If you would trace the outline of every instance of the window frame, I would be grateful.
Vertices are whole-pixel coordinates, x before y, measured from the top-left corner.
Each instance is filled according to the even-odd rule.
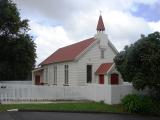
[[[67,86],[69,85],[69,65],[64,65],[64,85]]]
[[[86,83],[88,84],[92,83],[92,78],[93,80],[92,76],[93,78],[92,74],[93,70],[93,66],[91,64],[87,64],[86,67],[86,79],[87,77]],[[88,71],[89,68],[87,67],[90,67],[90,71]],[[89,76],[89,74],[90,74],[90,75]],[[89,80],[89,78],[90,78],[90,79]]]
[[[54,77],[53,84],[56,85],[57,85],[57,66],[55,66],[53,67],[54,71]]]
[[[44,83],[48,84],[48,74],[49,76],[48,72],[48,68],[46,68],[46,73],[45,77],[46,81],[45,79],[46,82]]]
[[[101,49],[101,59],[102,59],[106,58],[104,57],[105,55],[104,56],[105,50],[103,49]]]

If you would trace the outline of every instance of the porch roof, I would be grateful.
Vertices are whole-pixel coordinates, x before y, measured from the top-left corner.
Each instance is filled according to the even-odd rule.
[[[100,65],[96,72],[96,74],[105,74],[109,71],[113,64],[114,63],[104,63]]]
[[[34,72],[41,71],[45,69],[43,68],[39,67],[41,68],[36,68],[33,70],[31,71]]]

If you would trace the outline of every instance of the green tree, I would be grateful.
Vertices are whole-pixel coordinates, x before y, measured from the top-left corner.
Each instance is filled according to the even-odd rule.
[[[31,36],[28,34],[29,28],[28,24],[28,20],[21,20],[19,12],[15,4],[10,0],[0,0],[0,80],[23,80],[27,79],[28,76],[33,68],[35,63],[36,53],[36,47],[34,41],[33,41]]]
[[[124,80],[127,81],[132,82],[134,87],[139,90],[142,90],[146,88],[146,87],[153,91],[150,93],[152,94],[160,97],[160,34],[159,32],[155,32],[151,34],[150,33],[147,37],[143,36],[137,41],[135,43],[125,47],[124,51],[121,51],[114,59],[117,69],[121,74]]]

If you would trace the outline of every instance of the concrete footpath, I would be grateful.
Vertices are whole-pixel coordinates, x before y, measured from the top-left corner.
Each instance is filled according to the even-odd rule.
[[[160,120],[160,117],[150,116],[133,115],[125,114],[112,114],[104,113],[106,114],[100,113],[77,113],[53,112],[0,112],[0,120]]]

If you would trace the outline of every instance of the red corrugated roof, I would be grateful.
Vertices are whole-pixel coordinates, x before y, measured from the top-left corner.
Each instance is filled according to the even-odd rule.
[[[44,65],[53,63],[58,62],[71,61],[75,59],[75,57],[76,57],[81,53],[96,40],[94,38],[90,38],[85,40],[71,45],[61,48],[56,51],[41,63],[40,64],[40,65]]]
[[[104,23],[103,22],[102,16],[100,14],[97,26],[97,31],[105,31]]]
[[[113,64],[114,63],[103,63],[103,65],[102,63],[98,69],[97,68],[96,74],[104,74],[110,69]]]

